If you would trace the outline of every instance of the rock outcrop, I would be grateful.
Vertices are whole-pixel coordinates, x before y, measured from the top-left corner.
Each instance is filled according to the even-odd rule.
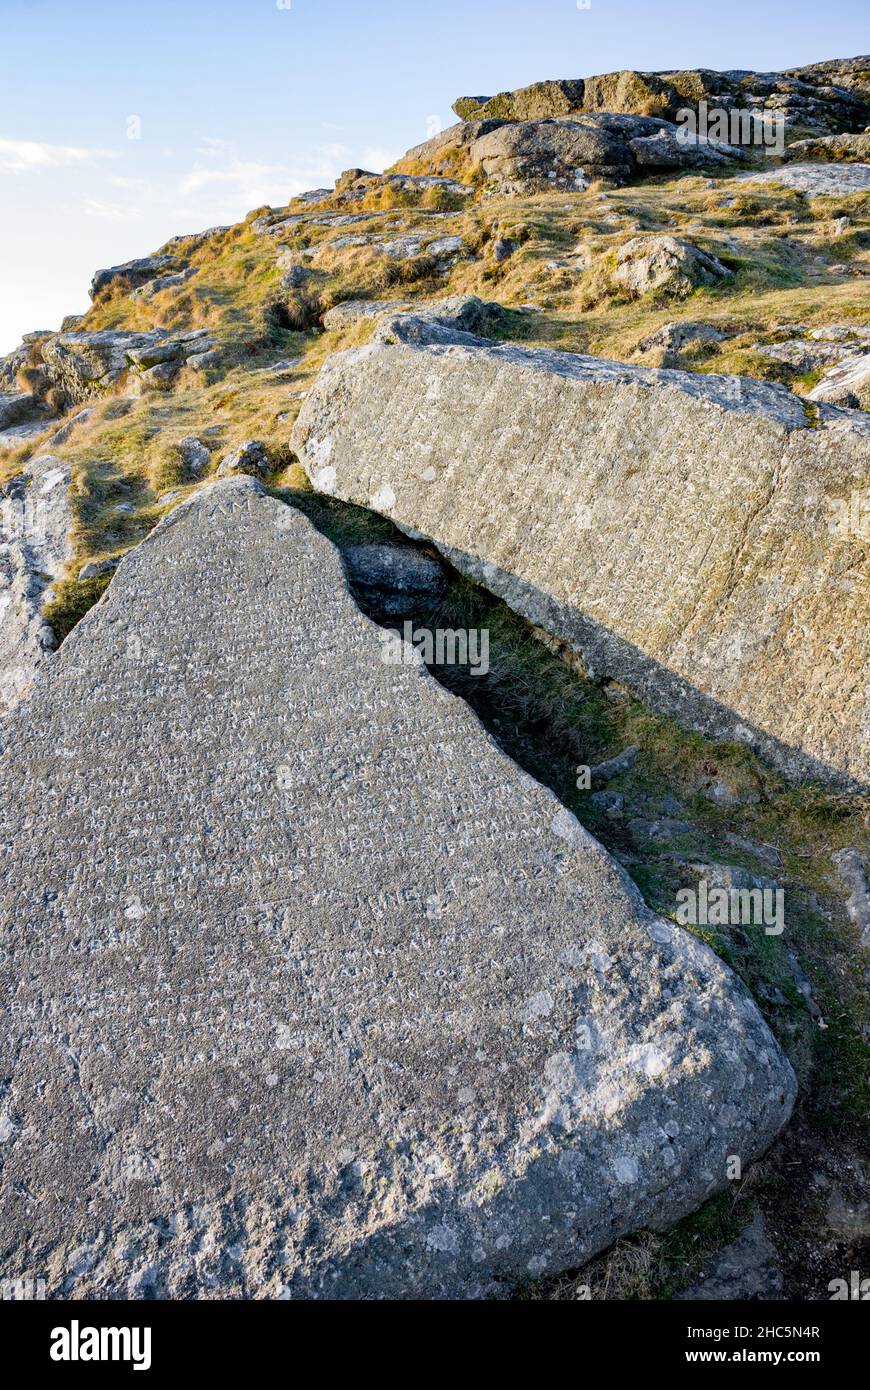
[[[132,291],[132,299],[149,300],[166,291],[180,288],[198,273],[195,267],[189,267],[166,275],[160,275],[148,281]]]
[[[80,331],[54,335],[41,344],[42,369],[47,381],[61,392],[70,406],[102,394],[124,381],[135,389],[166,389],[183,365],[198,366],[206,355],[214,356],[215,343],[205,328],[172,335],[160,328],[144,332],[118,330]]]
[[[51,582],[61,576],[72,554],[71,535],[72,516],[69,498],[70,470],[62,460],[47,454],[29,462],[25,470],[0,489],[0,718],[5,718],[19,704],[35,678],[36,672],[55,645],[53,633],[44,621],[43,610],[51,592]],[[0,733],[0,748],[5,741]]]
[[[426,194],[442,194],[463,200],[469,197],[475,190],[458,180],[435,175],[412,175],[388,172],[382,175],[355,168],[344,172],[336,182],[334,197],[336,201],[351,203],[362,201],[367,197],[384,191],[420,197]]]
[[[0,774],[0,834],[4,846],[3,983],[11,1011],[3,1032],[2,1245],[11,1268],[44,1276],[48,1297],[479,1297],[578,1263],[625,1231],[671,1223],[726,1183],[729,1155],[750,1162],[787,1120],[795,1089],[792,1073],[743,985],[703,943],[651,913],[621,869],[549,792],[522,772],[492,743],[466,705],[443,690],[417,662],[387,666],[378,632],[351,601],[337,551],[300,515],[243,478],[200,490],[122,562],[105,596],[72,633],[11,722]]]
[[[654,370],[578,355],[497,345],[414,315],[382,320],[369,346],[331,358],[303,404],[293,444],[318,489],[382,512],[408,532],[431,540],[458,568],[488,586],[528,619],[568,643],[595,672],[621,680],[652,705],[713,738],[745,741],[796,779],[810,774],[852,787],[870,782],[868,575],[866,539],[833,521],[856,490],[866,488],[870,450],[870,421],[861,413],[806,406],[784,388],[742,378]]]
[[[472,176],[481,177],[497,193],[516,195],[549,190],[578,191],[597,178],[621,183],[641,175],[661,171],[712,167],[743,158],[742,150],[715,140],[687,139],[677,126],[660,118],[611,113],[514,122],[494,121],[463,123],[408,151],[396,168],[430,165],[433,169],[447,168],[459,156],[466,161]]]
[[[622,182],[646,173],[717,166],[759,152],[757,123],[778,118],[797,152],[802,136],[821,143],[844,136],[848,143],[870,124],[870,60],[858,58],[778,73],[718,72],[704,69],[654,73],[628,70],[581,79],[546,81],[492,97],[461,97],[453,106],[461,122],[409,151],[396,167],[396,172],[428,171],[446,176],[464,161],[471,172],[478,171],[499,191],[508,195],[539,191],[547,186],[562,190],[581,188],[596,177]],[[727,126],[731,143],[690,136],[687,114],[697,114],[701,107],[725,117],[712,135]],[[833,144],[826,157],[814,142],[803,158],[842,158],[848,145]]]
[[[682,109],[695,108],[704,100],[712,108],[731,110],[755,109],[783,111],[787,126],[810,129],[820,134],[860,130],[870,123],[870,57],[857,57],[773,73],[738,71],[689,70],[654,72],[626,70],[580,79],[541,82],[493,97],[463,97],[452,108],[463,119],[539,120],[578,113],[603,112],[662,116],[673,120]]]

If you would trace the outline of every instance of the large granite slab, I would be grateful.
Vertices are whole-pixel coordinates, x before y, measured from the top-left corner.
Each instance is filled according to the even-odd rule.
[[[245,477],[201,489],[123,561],[103,599],[74,630],[15,716],[0,770],[0,841],[3,849],[2,1226],[5,1275],[46,1278],[49,1297],[482,1297],[578,1263],[625,1231],[671,1223],[725,1184],[728,1155],[750,1162],[789,1117],[794,1076],[744,987],[706,946],[649,911],[623,872],[554,797],[502,754],[467,707],[416,664],[386,664],[380,632],[352,602],[337,551],[302,517]]]
[[[649,704],[712,738],[745,741],[794,779],[813,775],[851,788],[870,784],[870,569],[864,532],[838,520],[852,514],[851,498],[865,496],[870,476],[870,417],[861,412],[806,405],[784,388],[741,377],[659,370],[488,341],[457,330],[453,309],[441,323],[436,310],[381,321],[371,345],[330,358],[304,402],[293,443],[316,488],[387,514],[400,528],[433,541],[456,567],[493,590],[524,616],[569,643],[595,673],[623,680]]]

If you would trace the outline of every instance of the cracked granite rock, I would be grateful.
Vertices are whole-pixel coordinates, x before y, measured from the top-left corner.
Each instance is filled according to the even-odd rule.
[[[69,498],[70,470],[62,460],[49,454],[29,461],[24,471],[0,489],[0,717],[6,716],[19,704],[54,643],[54,636],[41,614],[51,592],[50,583],[61,576],[72,554],[70,535],[72,516]]]
[[[584,659],[592,675],[617,679],[648,704],[712,738],[743,741],[795,779],[809,775],[852,788],[870,781],[870,631],[867,624],[870,572],[865,536],[847,526],[849,499],[866,488],[870,458],[870,420],[862,412],[807,406],[784,388],[741,377],[662,370],[487,341],[430,313],[380,319],[372,344],[330,358],[303,404],[292,442],[315,488],[384,513],[409,534],[434,542],[456,568],[488,587],[535,625],[563,640]]]
[[[408,665],[385,664],[381,633],[352,602],[337,550],[301,515],[245,477],[207,486],[177,508],[120,566],[104,597],[77,626],[16,715],[0,770],[0,834],[4,848],[3,929],[3,1177],[0,1234],[7,1269],[46,1278],[49,1297],[484,1297],[580,1263],[627,1230],[668,1226],[725,1184],[727,1156],[757,1157],[788,1118],[795,1092],[794,1076],[743,984],[704,944],[650,912],[621,868],[554,797],[500,751],[465,704],[442,689],[409,651]]]

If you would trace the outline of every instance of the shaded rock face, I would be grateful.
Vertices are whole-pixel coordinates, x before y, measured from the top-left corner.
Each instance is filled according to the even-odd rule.
[[[48,427],[53,413],[45,402],[29,393],[16,391],[8,392],[0,391],[0,447],[7,443],[10,447],[14,447],[26,437],[40,433]]]
[[[668,236],[642,236],[634,238],[619,248],[616,258],[617,263],[611,277],[614,283],[633,297],[660,290],[676,298],[684,298],[699,287],[714,285],[732,277],[732,273],[718,259],[684,239]]]
[[[544,82],[493,97],[460,98],[452,108],[463,119],[529,120],[600,111],[662,116],[674,119],[678,112],[706,100],[709,106],[728,110],[750,108],[783,110],[787,124],[816,129],[820,134],[863,129],[870,121],[870,58],[859,57],[774,73],[739,71],[718,72],[706,69],[656,72],[626,70],[580,79]]]
[[[50,591],[50,583],[61,576],[72,553],[70,534],[72,519],[69,497],[70,471],[63,461],[49,454],[30,461],[23,472],[0,489],[0,719],[18,706],[55,641],[52,633],[43,620],[42,611]]]
[[[97,270],[92,279],[89,292],[92,299],[96,298],[99,293],[117,281],[122,280],[132,288],[141,286],[170,269],[177,269],[177,262],[173,256],[153,256],[134,260],[113,267]]]
[[[791,777],[816,776],[852,787],[870,779],[866,538],[833,521],[866,483],[870,450],[870,420],[822,405],[815,416],[784,388],[742,378],[653,370],[582,356],[496,345],[414,317],[381,320],[374,343],[329,361],[303,404],[293,445],[317,488],[384,513],[407,532],[428,538],[461,570],[489,587],[534,624],[559,637],[583,657],[593,673],[619,679],[649,704],[710,737],[745,741]]]
[[[24,392],[0,392],[0,430],[4,430],[10,426],[26,422],[33,418],[39,404],[34,397]]]
[[[389,339],[395,331],[396,322],[401,321],[401,331],[412,337],[418,333],[430,339],[444,329],[474,336],[493,336],[499,331],[508,328],[514,319],[514,312],[494,301],[485,301],[473,295],[456,295],[422,304],[411,314],[404,314],[382,323],[376,330],[375,336],[384,335]]]
[[[410,546],[386,542],[354,545],[347,548],[343,556],[349,579],[355,591],[374,610],[386,616],[413,615],[421,603],[430,604],[441,596],[447,588],[447,575],[444,567],[438,559]]]
[[[9,869],[2,901],[4,985],[12,1007],[4,1035],[2,1244],[11,1268],[45,1274],[48,1296],[475,1297],[501,1292],[516,1281],[573,1266],[626,1230],[672,1222],[725,1182],[728,1155],[755,1156],[789,1116],[793,1075],[744,987],[705,945],[650,913],[620,868],[556,800],[497,749],[470,711],[417,665],[384,665],[380,634],[350,599],[337,551],[302,518],[243,478],[199,491],[123,561],[102,601],[78,625],[12,722],[8,755],[0,764],[0,827]]]

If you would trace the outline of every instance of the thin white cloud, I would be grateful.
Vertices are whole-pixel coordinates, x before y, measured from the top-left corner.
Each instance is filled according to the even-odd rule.
[[[228,142],[207,138],[200,143],[197,153],[205,162],[199,162],[178,180],[181,194],[194,195],[224,193],[249,208],[268,204],[281,205],[295,194],[317,186],[331,185],[352,160],[352,151],[340,143],[330,143],[315,147],[298,162],[292,164],[260,162],[242,159]]]
[[[110,150],[58,145],[48,143],[0,138],[0,173],[16,174],[49,170],[92,163],[100,160],[118,158],[117,152]]]
[[[111,185],[119,190],[151,194],[159,186],[149,180],[136,177],[113,175],[110,180]]]
[[[196,150],[201,160],[179,180],[179,191],[186,195],[226,194],[241,201],[248,209],[265,205],[282,205],[291,197],[314,187],[331,186],[342,171],[359,163],[365,168],[379,171],[393,163],[397,157],[394,151],[377,147],[366,147],[360,154],[341,142],[325,143],[314,147],[298,160],[291,163],[267,163],[241,159],[234,147],[226,141],[205,137]]]
[[[141,209],[135,206],[128,205],[91,198],[86,198],[82,205],[85,216],[114,221],[127,221],[139,219],[142,215]]]

